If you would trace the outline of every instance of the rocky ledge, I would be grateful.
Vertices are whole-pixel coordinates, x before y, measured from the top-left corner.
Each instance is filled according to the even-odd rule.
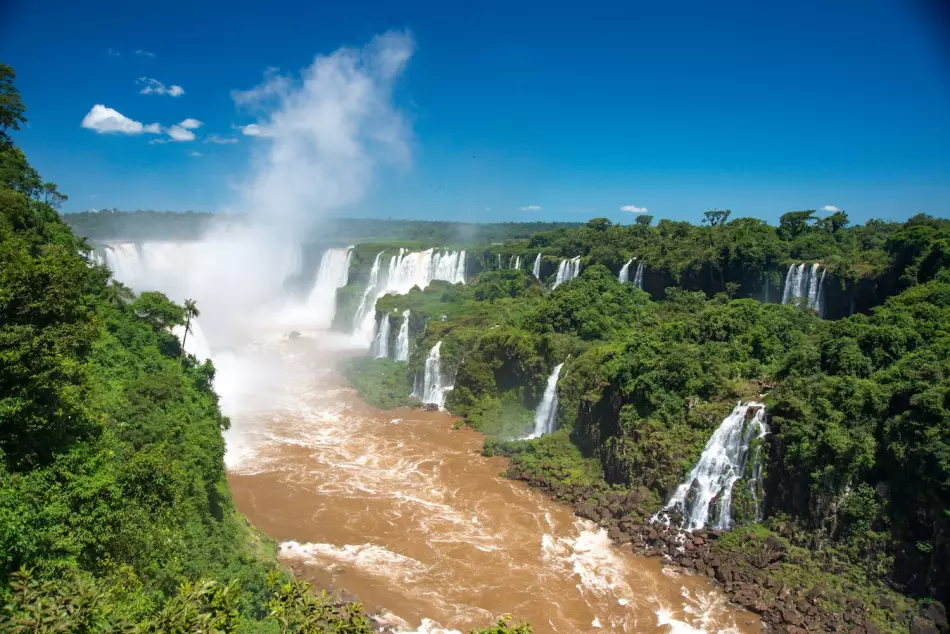
[[[621,547],[649,557],[661,557],[669,564],[689,573],[707,576],[736,604],[759,615],[764,625],[773,631],[800,634],[815,632],[844,632],[850,634],[878,634],[884,632],[871,618],[871,607],[860,599],[830,602],[820,586],[792,586],[778,579],[776,574],[789,555],[784,540],[772,535],[758,544],[749,535],[748,546],[739,552],[718,547],[723,532],[711,529],[688,532],[675,527],[678,517],[672,517],[670,526],[652,522],[642,508],[651,495],[644,488],[624,494],[608,492],[584,485],[568,485],[536,475],[510,470],[507,477],[525,482],[560,502],[572,505],[577,516],[590,520],[605,529],[609,537]],[[915,613],[898,609],[896,604],[889,605],[884,597],[878,604],[893,613],[892,631],[905,631],[914,634],[937,634],[950,631],[945,610],[940,604],[932,604]]]

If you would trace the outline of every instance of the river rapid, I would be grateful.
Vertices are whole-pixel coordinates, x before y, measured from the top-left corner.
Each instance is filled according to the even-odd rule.
[[[489,624],[505,613],[530,622],[537,633],[626,632],[757,632],[759,619],[728,604],[705,578],[677,574],[657,560],[637,556],[612,544],[603,530],[523,484],[500,477],[507,461],[479,455],[483,438],[471,429],[454,429],[456,420],[447,414],[407,408],[383,412],[362,402],[333,367],[353,351],[346,340],[323,333],[306,333],[293,341],[278,333],[247,347],[215,354],[216,385],[233,426],[227,433],[229,481],[238,510],[280,543],[279,557],[299,575],[323,587],[344,588],[399,631],[436,633],[462,631]]]

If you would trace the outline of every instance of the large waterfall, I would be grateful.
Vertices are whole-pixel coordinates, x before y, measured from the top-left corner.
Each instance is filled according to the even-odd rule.
[[[402,313],[403,320],[397,335],[395,355],[394,360],[400,362],[408,361],[409,351],[409,321],[410,311],[407,310]]]
[[[642,260],[638,264],[635,274],[633,282],[637,289],[643,290],[643,282],[644,264]]]
[[[794,304],[804,299],[806,307],[817,311],[819,315],[823,317],[824,303],[823,295],[824,291],[824,280],[826,272],[819,263],[814,263],[809,267],[804,263],[797,265],[791,265],[786,275],[782,304]]]
[[[532,268],[532,274],[536,279],[540,279],[541,252],[539,252],[534,261]]]
[[[380,313],[376,333],[374,338],[371,352],[375,358],[388,358],[389,354],[390,322],[389,313]]]
[[[707,525],[711,514],[716,515],[714,522],[717,529],[729,529],[732,523],[731,512],[733,487],[737,480],[745,475],[751,442],[754,437],[761,439],[768,433],[765,406],[757,401],[738,404],[724,420],[707,442],[699,460],[682,483],[678,487],[661,513],[666,514],[673,511],[682,513],[684,529],[695,530]],[[757,507],[761,473],[760,454],[757,447],[752,459],[750,486]]]
[[[196,357],[199,362],[211,359],[211,351],[197,318],[191,318],[189,325],[189,333],[185,336],[185,325],[175,326],[172,330],[173,334],[179,338],[179,340],[184,342],[183,347],[186,353],[190,354]]]
[[[354,328],[354,338],[359,337],[363,338],[362,335],[367,332],[371,333],[373,329],[375,309],[374,308],[378,293],[380,265],[384,251],[380,251],[376,256],[370,272],[370,276],[368,284],[362,296],[353,320]]]
[[[440,355],[441,341],[438,341],[431,350],[425,362],[425,369],[423,378],[417,375],[412,395],[427,405],[435,405],[441,410],[444,404],[445,394],[453,389],[453,385],[443,386],[442,382],[441,359]]]
[[[629,268],[631,264],[636,258],[632,258],[626,262],[621,269],[618,276],[619,283],[625,283],[629,281]]]
[[[552,289],[557,287],[561,284],[575,278],[579,275],[581,267],[580,260],[580,256],[577,256],[568,260],[562,260],[559,265],[554,283]]]
[[[329,327],[335,315],[336,297],[337,289],[347,285],[349,268],[352,252],[352,247],[345,248],[332,248],[325,251],[321,258],[316,278],[307,301],[307,310],[317,318],[317,323],[322,327]]]
[[[534,420],[534,427],[533,432],[526,438],[536,438],[542,435],[552,433],[554,429],[558,407],[557,384],[563,363],[557,365],[548,379],[542,400],[536,410]]]

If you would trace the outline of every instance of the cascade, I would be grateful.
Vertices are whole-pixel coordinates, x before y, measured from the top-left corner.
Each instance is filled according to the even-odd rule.
[[[390,261],[390,271],[381,295],[386,293],[405,294],[415,285],[424,290],[433,280],[441,280],[453,283],[465,283],[465,251],[444,251],[436,252],[433,248],[419,252],[401,253]]]
[[[315,283],[310,293],[307,303],[308,313],[317,314],[321,327],[329,327],[335,315],[337,289],[347,285],[349,267],[352,254],[352,247],[345,248],[332,248],[325,251],[321,258]]]
[[[144,265],[139,248],[133,243],[114,243],[106,246],[104,252],[104,258],[107,265],[113,273],[115,278],[131,288],[137,288],[144,272]]]
[[[375,358],[388,358],[389,354],[390,321],[388,313],[380,313],[379,320],[376,329],[376,334],[373,341],[372,352]]]
[[[408,309],[402,313],[403,320],[397,336],[395,356],[394,360],[400,362],[408,361],[409,349],[409,318],[410,312]]]
[[[552,290],[563,283],[571,280],[579,275],[581,266],[580,263],[580,256],[577,256],[568,260],[562,260],[559,265],[554,284]]]
[[[441,339],[432,348],[425,362],[424,376],[420,379],[417,374],[412,396],[419,399],[425,404],[433,404],[442,410],[446,392],[451,391],[454,386],[442,386],[441,361],[440,357]]]
[[[629,268],[631,264],[635,258],[632,258],[624,264],[619,273],[618,279],[620,283],[626,283],[629,279]]]
[[[730,529],[732,522],[731,516],[732,490],[735,482],[745,474],[753,434],[760,440],[769,432],[765,420],[765,405],[757,402],[740,403],[721,424],[709,439],[698,461],[686,478],[677,488],[659,516],[668,515],[672,510],[683,514],[683,526],[688,530],[696,530],[706,525],[711,513],[718,507],[718,513],[715,522],[716,529]],[[750,487],[753,487],[753,497],[758,508],[758,491],[761,487],[761,467],[760,452],[757,446],[752,458]]]
[[[535,412],[533,432],[525,438],[536,438],[542,435],[552,433],[554,429],[558,407],[557,383],[561,369],[564,365],[563,363],[556,366],[547,381],[546,387],[541,402]]]
[[[513,256],[510,260],[510,269],[521,269],[521,256]]]
[[[373,321],[372,316],[367,312],[370,307],[375,305],[376,295],[376,288],[379,283],[379,275],[381,259],[384,252],[380,251],[376,256],[370,272],[370,276],[368,285],[362,296],[354,317],[354,338],[362,338],[361,335],[372,327]]]
[[[791,265],[786,275],[782,304],[794,304],[803,299],[806,307],[815,310],[822,316],[824,311],[824,280],[828,269],[823,269],[819,263],[814,263],[809,267],[804,263],[797,265]]]
[[[637,268],[635,272],[634,280],[634,284],[638,289],[643,290],[643,284],[644,262],[640,261]]]
[[[532,275],[538,280],[540,276],[541,253],[539,252],[534,261],[532,268]]]
[[[211,359],[211,351],[197,318],[192,318],[189,325],[189,331],[187,337],[185,337],[185,326],[181,325],[175,326],[172,330],[173,334],[178,337],[180,341],[184,340],[184,348],[185,352],[194,356],[200,363]]]
[[[497,268],[499,271],[502,267],[501,260],[501,254],[497,254]]]

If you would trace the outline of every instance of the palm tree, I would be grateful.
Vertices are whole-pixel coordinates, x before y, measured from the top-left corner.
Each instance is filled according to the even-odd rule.
[[[113,279],[108,287],[106,288],[107,298],[109,302],[113,307],[118,308],[125,303],[134,299],[135,297],[133,292],[127,287],[120,282]]]
[[[184,312],[186,320],[185,327],[185,331],[182,338],[181,354],[183,357],[185,350],[185,342],[190,329],[191,320],[200,316],[200,313],[196,306],[195,300],[185,299],[184,304]]]

